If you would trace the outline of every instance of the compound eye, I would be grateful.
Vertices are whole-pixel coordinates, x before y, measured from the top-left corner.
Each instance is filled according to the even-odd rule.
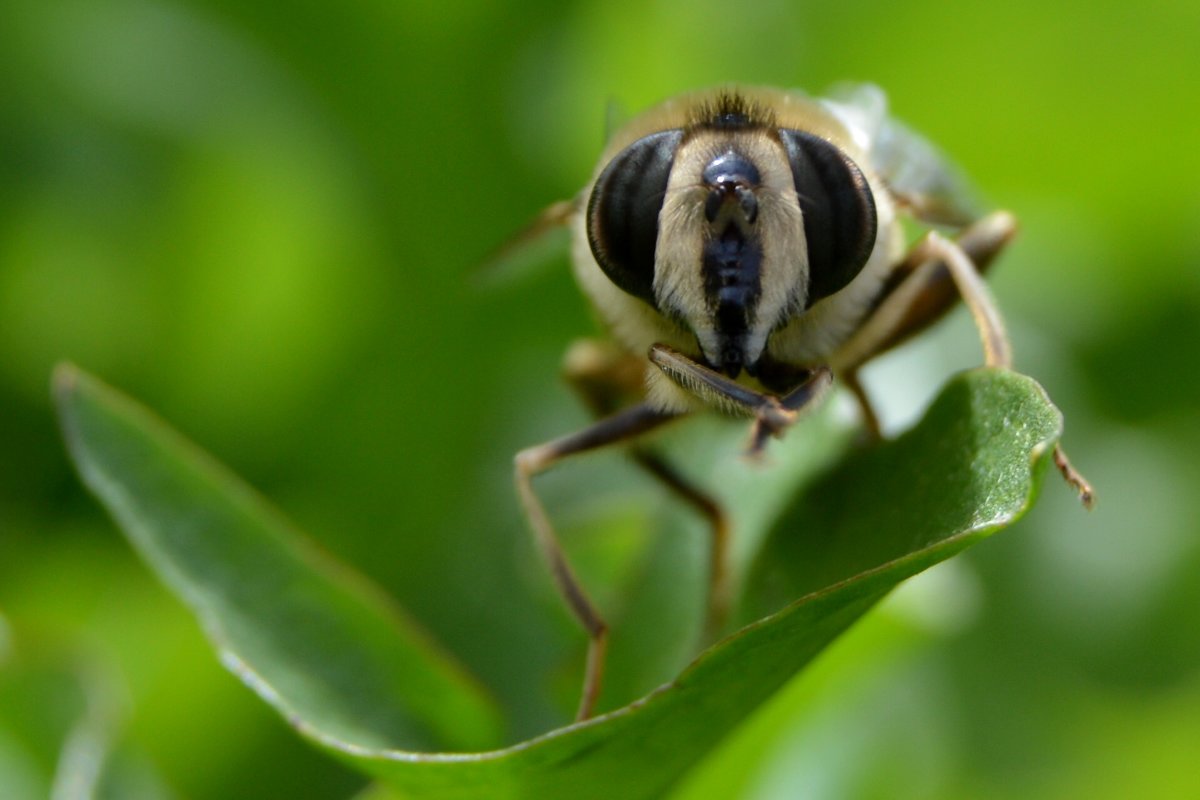
[[[636,141],[617,155],[604,169],[596,181],[587,208],[587,234],[589,244],[598,264],[612,282],[624,291],[654,305],[653,282],[659,218],[675,154],[682,137],[682,130],[670,130],[649,135]]]
[[[786,150],[803,216],[809,263],[808,305],[843,288],[861,271],[874,247],[877,230],[876,210],[871,190],[861,170],[842,150],[821,137],[798,130],[779,129],[779,137]]]

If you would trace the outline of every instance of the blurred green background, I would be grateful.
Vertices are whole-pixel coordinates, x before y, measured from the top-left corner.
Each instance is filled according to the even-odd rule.
[[[46,388],[53,363],[69,358],[142,399],[257,486],[318,540],[385,586],[490,685],[513,712],[514,739],[562,723],[576,688],[581,640],[530,549],[512,492],[508,467],[517,448],[572,429],[586,419],[556,375],[563,347],[595,329],[563,263],[489,289],[472,284],[471,270],[493,246],[548,202],[574,193],[593,169],[610,100],[634,110],[678,91],[731,80],[821,89],[838,80],[874,80],[888,90],[895,113],[951,153],[992,205],[1016,211],[1024,231],[993,279],[1024,370],[1040,379],[1066,414],[1066,448],[1099,489],[1100,508],[1086,515],[1067,489],[1050,480],[1038,508],[1014,529],[906,586],[751,720],[680,789],[680,797],[1200,797],[1200,527],[1185,501],[1200,477],[1200,384],[1191,347],[1200,340],[1200,71],[1200,5],[1188,0],[1131,6],[1075,1],[946,6],[935,1],[735,4],[705,0],[420,3],[355,0],[339,4],[212,0],[6,0],[0,29],[0,797],[46,796],[58,762],[87,750],[79,720],[89,686],[120,720],[108,792],[119,797],[350,797],[364,781],[306,746],[217,663],[193,620],[153,579],[67,468]],[[620,578],[620,558],[606,551],[605,526],[642,541],[674,506],[615,457],[601,456],[546,477],[542,494],[564,530]],[[929,337],[881,363],[866,375],[893,429],[913,417],[950,372],[980,360],[962,313]]]

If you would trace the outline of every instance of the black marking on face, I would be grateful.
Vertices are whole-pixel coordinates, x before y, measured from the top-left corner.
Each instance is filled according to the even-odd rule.
[[[719,362],[712,365],[733,378],[747,365],[744,350],[745,338],[753,324],[761,290],[762,244],[754,225],[758,211],[755,191],[761,183],[761,173],[750,160],[735,151],[729,151],[715,158],[702,172],[702,179],[710,189],[705,204],[705,214],[709,227],[702,249],[702,270],[705,294],[714,323],[718,351],[710,356]]]
[[[708,222],[714,223],[726,203],[737,202],[747,223],[756,222],[758,210],[757,198],[754,191],[761,183],[761,177],[758,169],[751,161],[738,153],[731,151],[717,157],[707,166],[702,174],[702,181],[711,188],[705,204],[705,216]]]
[[[589,200],[586,217],[588,242],[598,264],[612,282],[624,291],[655,306],[653,286],[659,217],[676,151],[683,135],[682,130],[670,130],[652,134],[637,140],[611,160],[597,179]]]
[[[739,340],[751,327],[756,306],[761,294],[762,247],[758,236],[744,234],[736,224],[730,224],[724,232],[705,241],[702,252],[702,271],[705,282],[705,294],[714,313],[718,335]]]
[[[798,130],[780,129],[778,134],[787,153],[800,206],[803,213],[809,264],[808,305],[845,287],[862,270],[874,246],[877,230],[877,217],[872,193],[861,170],[842,150],[821,137]]]

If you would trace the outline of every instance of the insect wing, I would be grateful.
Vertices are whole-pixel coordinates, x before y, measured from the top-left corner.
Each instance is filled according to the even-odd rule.
[[[964,227],[982,215],[970,186],[957,167],[923,136],[889,115],[886,94],[873,84],[845,84],[834,88],[824,105],[847,127],[856,144],[869,154],[870,165],[908,212],[923,222],[957,228]]]

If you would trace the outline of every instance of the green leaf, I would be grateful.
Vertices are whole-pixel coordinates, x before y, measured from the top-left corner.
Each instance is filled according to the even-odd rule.
[[[400,792],[432,798],[647,798],[660,796],[742,720],[899,582],[1014,521],[1029,508],[1061,428],[1061,418],[1036,382],[1005,370],[976,370],[951,380],[914,430],[884,445],[851,454],[789,504],[765,543],[743,604],[744,614],[770,613],[704,652],[673,681],[628,706],[500,751],[426,755],[392,748],[409,746],[364,710],[403,706],[402,693],[374,696],[381,684],[358,685],[323,702],[300,704],[290,694],[312,670],[328,676],[326,665],[294,658],[268,697],[295,717],[303,734]],[[213,624],[232,610],[250,635],[273,641],[283,621],[288,643],[306,654],[328,633],[328,626],[312,626],[292,613],[277,615],[276,557],[284,558],[293,574],[315,566],[311,558],[296,556],[276,521],[228,477],[141,412],[76,372],[61,377],[59,393],[71,445],[86,478],[162,573]],[[336,614],[342,656],[386,675],[418,667],[454,682],[429,666],[436,659],[412,659],[412,646],[385,648],[373,634],[361,636],[348,603]],[[261,676],[275,667],[281,653],[259,642],[241,642],[240,658]],[[194,584],[215,585],[224,593],[256,597],[262,605],[233,604],[224,596],[203,606],[192,597]],[[324,597],[312,596],[307,613],[319,615]],[[456,685],[458,702],[473,696],[463,685]],[[272,546],[247,546],[248,534]],[[398,625],[398,637],[412,632]]]
[[[856,452],[811,485],[782,513],[752,568],[742,616],[748,620],[765,615],[792,599],[897,560],[913,560],[916,572],[944,559],[1013,520],[1031,503],[1035,492],[1030,457],[1048,454],[1061,429],[1061,417],[1033,380],[1007,371],[977,370],[947,384],[920,424],[886,446]],[[1050,462],[1040,458],[1038,469]]]
[[[62,366],[55,375],[56,398],[69,449],[83,480],[104,504],[140,553],[198,617],[228,667],[302,732],[367,746],[483,748],[498,742],[499,726],[496,712],[481,688],[389,600],[361,577],[340,566],[295,531],[253,491],[141,407],[72,366]]]

